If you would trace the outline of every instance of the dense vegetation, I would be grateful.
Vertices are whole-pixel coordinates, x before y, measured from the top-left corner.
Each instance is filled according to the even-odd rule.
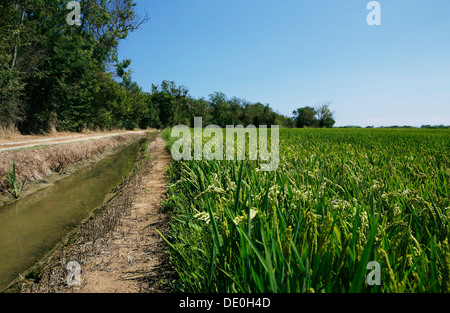
[[[173,81],[163,81],[160,86],[152,85],[151,101],[157,109],[160,123],[164,127],[168,127],[176,125],[181,125],[194,126],[194,117],[202,117],[204,126],[213,124],[223,127],[230,125],[279,125],[282,127],[295,127],[293,119],[274,112],[272,108],[267,104],[263,104],[259,102],[253,103],[235,97],[229,98],[223,93],[217,92],[210,95],[208,99],[203,98],[195,99],[189,96],[187,87],[181,86],[176,86]]]
[[[65,8],[69,1],[51,0],[5,0],[0,3],[0,128],[17,129],[24,133],[58,130],[80,131],[84,129],[139,128],[172,126],[181,123],[189,125],[191,116],[201,114],[207,122],[222,125],[229,123],[277,123],[287,126],[293,121],[275,113],[268,106],[260,103],[253,104],[234,98],[229,100],[221,93],[212,94],[209,100],[191,98],[186,87],[177,87],[174,82],[165,81],[159,86],[153,86],[152,93],[146,92],[131,78],[130,60],[119,60],[117,54],[118,42],[147,21],[147,17],[139,18],[135,12],[135,3],[131,0],[81,0],[81,26],[69,25],[66,17],[72,10]]]
[[[450,132],[446,130],[400,129],[281,129],[280,134],[280,167],[274,172],[258,172],[259,161],[178,161],[171,164],[169,171],[171,182],[165,207],[173,216],[170,235],[167,239],[173,263],[178,275],[176,286],[178,291],[193,292],[450,292]],[[370,286],[366,283],[367,265],[372,260],[381,264],[381,285]],[[165,134],[171,145],[176,138],[170,138],[170,132],[166,130]]]
[[[319,105],[315,108],[307,106],[308,107],[299,108],[293,111],[294,118],[296,127],[301,128],[307,127],[311,127],[330,128],[334,126],[335,122],[333,117],[333,113],[330,109],[330,102],[326,101]]]
[[[5,0],[0,3],[0,112],[0,122],[2,127],[18,128],[21,132],[32,132],[47,131],[52,129],[80,131],[84,128],[93,128],[130,127],[139,122],[147,113],[144,104],[145,95],[130,79],[130,73],[123,70],[129,63],[119,62],[117,56],[117,47],[120,39],[126,38],[128,33],[138,28],[145,19],[139,19],[134,12],[134,3],[129,0],[112,0],[108,1],[92,0],[81,1],[82,18],[80,26],[69,26],[66,20],[71,10],[65,9],[68,1],[50,0]],[[115,67],[117,71],[110,71],[111,67]],[[116,73],[122,71],[121,76]]]

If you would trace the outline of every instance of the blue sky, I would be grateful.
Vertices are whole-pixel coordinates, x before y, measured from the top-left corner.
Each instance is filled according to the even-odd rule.
[[[139,14],[149,13],[150,21],[120,43],[119,58],[132,58],[133,79],[147,91],[164,80],[172,80],[187,87],[194,98],[205,97],[216,91],[224,92],[229,97],[235,96],[253,102],[269,103],[272,109],[290,117],[293,110],[300,107],[316,105],[326,100],[331,101],[331,109],[335,112],[336,126],[353,125],[372,126],[439,124],[450,124],[450,0],[381,0],[381,26],[369,26],[366,21],[368,0],[135,0]]]

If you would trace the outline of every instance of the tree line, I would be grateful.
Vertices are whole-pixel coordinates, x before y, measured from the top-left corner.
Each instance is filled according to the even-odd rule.
[[[146,115],[148,120],[152,118],[146,95],[138,85],[131,81],[131,71],[127,69],[129,61],[119,61],[117,54],[118,43],[146,21],[148,17],[138,17],[134,10],[135,4],[130,0],[81,0],[81,26],[72,26],[67,24],[67,16],[70,11],[65,7],[69,1],[51,0],[2,0],[0,7],[0,125],[4,128],[15,128],[24,133],[45,132],[52,130],[71,131],[80,131],[84,129],[130,128],[143,122],[137,116]]]
[[[22,133],[39,133],[53,131],[69,131],[147,128],[162,128],[181,124],[191,126],[195,116],[202,116],[206,125],[213,124],[223,127],[227,125],[279,125],[283,127],[327,127],[331,125],[327,113],[315,112],[325,118],[318,118],[319,123],[299,122],[299,116],[306,116],[312,112],[299,109],[294,118],[284,116],[273,110],[268,104],[254,103],[234,97],[230,98],[220,92],[213,93],[207,98],[194,99],[185,86],[178,86],[172,81],[164,81],[159,85],[152,85],[151,92],[147,92],[132,79],[131,60],[118,60],[118,45],[120,40],[124,39],[148,20],[148,16],[138,17],[133,0],[81,0],[80,26],[74,26],[67,23],[68,10],[66,6],[69,1],[53,0],[3,0],[0,4],[0,128],[18,130]]]
[[[253,103],[236,97],[228,98],[223,92],[217,92],[210,94],[208,99],[203,98],[195,99],[188,94],[188,89],[184,86],[178,86],[172,81],[163,81],[160,86],[153,85],[150,96],[151,100],[159,114],[159,119],[160,127],[164,127],[176,125],[183,125],[194,126],[194,117],[203,117],[203,125],[217,125],[221,127],[228,125],[280,125],[280,127],[295,127],[294,119],[290,118],[273,111],[269,104],[263,104],[259,102]]]

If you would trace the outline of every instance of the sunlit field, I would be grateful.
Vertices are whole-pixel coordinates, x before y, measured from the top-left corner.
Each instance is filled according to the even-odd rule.
[[[177,272],[174,288],[183,292],[381,292],[450,292],[450,222],[450,130],[400,129],[280,129],[280,164],[275,172],[261,172],[257,161],[174,161],[169,169],[170,183],[165,208],[172,216],[170,235],[165,238],[171,253],[171,261]],[[372,271],[366,267],[370,261],[377,261],[381,266],[380,284],[368,285],[367,275]],[[177,138],[169,138],[168,149]],[[170,131],[165,131],[166,138],[170,137]]]

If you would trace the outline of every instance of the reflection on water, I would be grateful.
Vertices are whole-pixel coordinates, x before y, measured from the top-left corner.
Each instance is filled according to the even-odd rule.
[[[116,186],[121,183],[122,177],[127,176],[133,167],[137,157],[139,149],[143,141],[142,140],[126,147],[115,154],[106,158],[99,162],[55,183],[56,184],[48,187],[18,201],[0,208],[0,290],[4,288],[22,272],[35,263],[57,244],[60,239],[82,220],[87,217],[89,212],[102,203],[106,195]]]

